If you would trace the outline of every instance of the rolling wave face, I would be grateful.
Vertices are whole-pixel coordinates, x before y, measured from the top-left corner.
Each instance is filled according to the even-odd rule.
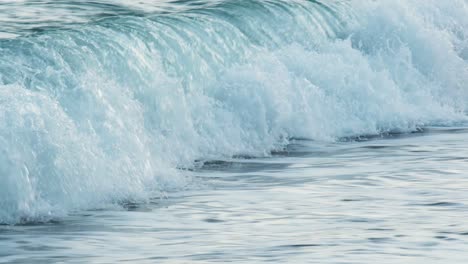
[[[283,147],[292,136],[321,140],[332,140],[342,137],[398,131],[411,131],[426,125],[449,125],[466,119],[468,71],[468,4],[464,0],[444,1],[390,1],[227,1],[182,11],[143,16],[121,15],[1,41],[0,82],[0,223],[14,223],[49,219],[75,210],[94,208],[129,200],[145,201],[168,186],[180,186],[185,183],[176,168],[193,167],[193,161],[227,157],[238,154],[267,155],[272,149]]]

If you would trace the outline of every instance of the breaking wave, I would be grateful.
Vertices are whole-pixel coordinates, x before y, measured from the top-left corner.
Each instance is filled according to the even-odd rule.
[[[142,15],[121,14],[94,21],[45,30],[0,41],[0,223],[38,221],[66,214],[75,210],[96,208],[128,200],[147,200],[166,186],[179,186],[185,182],[176,168],[191,168],[197,159],[206,160],[240,155],[265,155],[285,145],[292,136],[320,140],[334,140],[343,137],[391,132],[408,132],[429,125],[449,125],[465,120],[468,107],[468,3],[462,0],[444,1],[420,0],[342,1],[220,1],[212,5],[189,8],[183,10]]]

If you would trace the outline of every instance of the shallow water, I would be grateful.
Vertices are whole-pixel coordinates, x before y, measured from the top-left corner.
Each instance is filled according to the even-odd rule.
[[[424,132],[332,143],[297,140],[282,152],[270,158],[232,159],[211,163],[189,174],[193,177],[192,189],[167,194],[167,198],[154,198],[150,204],[127,204],[127,210],[107,210],[78,212],[51,223],[0,227],[0,262],[63,263],[114,263],[118,262],[159,263],[197,263],[234,261],[242,263],[278,262],[301,263],[464,263],[468,257],[468,225],[466,221],[468,214],[468,127],[454,128],[427,128]]]

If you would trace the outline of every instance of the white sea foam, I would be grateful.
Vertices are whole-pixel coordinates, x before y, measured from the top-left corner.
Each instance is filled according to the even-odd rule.
[[[254,2],[245,5],[226,3],[208,10],[188,11],[167,16],[139,17],[123,16],[1,42],[0,86],[0,223],[15,223],[25,220],[44,220],[77,210],[96,208],[123,201],[147,199],[165,185],[179,186],[183,181],[176,167],[192,167],[194,160],[223,158],[238,154],[267,155],[271,150],[284,146],[292,136],[320,140],[334,140],[342,137],[389,132],[407,132],[429,125],[448,125],[465,120],[468,107],[468,75],[467,52],[468,4],[464,1],[422,1],[378,1],[334,2],[327,7],[309,2]]]

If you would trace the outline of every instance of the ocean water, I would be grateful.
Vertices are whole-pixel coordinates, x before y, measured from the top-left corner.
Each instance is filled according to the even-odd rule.
[[[468,258],[468,50],[468,0],[437,1],[433,0],[275,0],[135,1],[113,0],[85,1],[2,0],[0,6],[0,263],[205,263],[209,262],[270,263],[465,263]]]

